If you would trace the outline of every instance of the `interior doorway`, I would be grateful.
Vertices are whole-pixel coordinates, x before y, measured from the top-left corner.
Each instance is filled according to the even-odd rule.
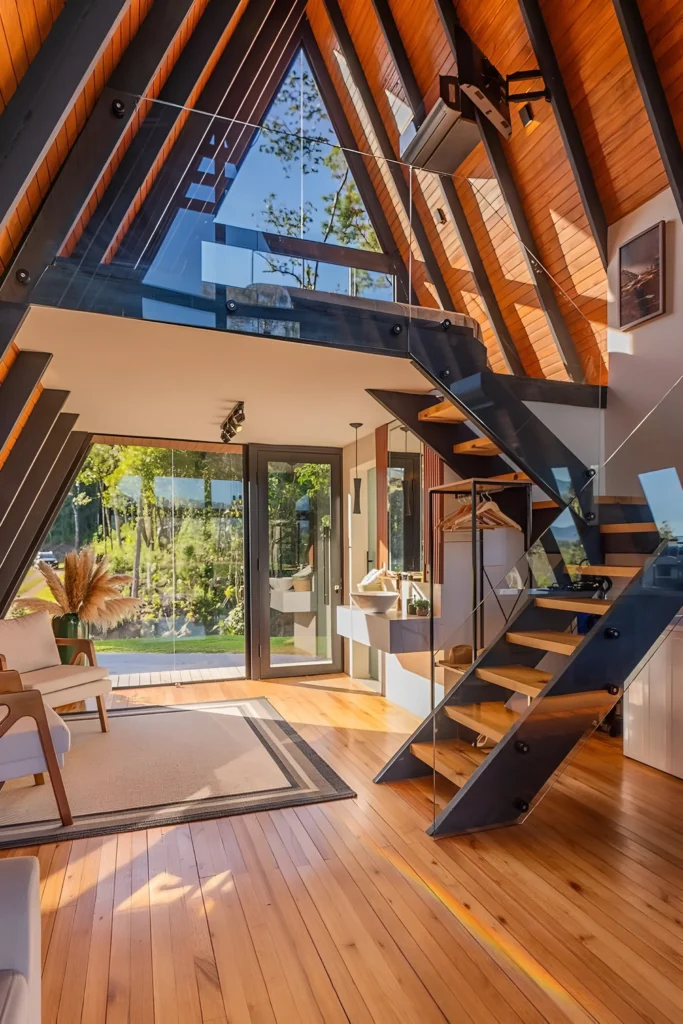
[[[250,445],[249,454],[250,558],[250,625],[251,677],[255,679],[343,672],[343,647],[336,629],[336,611],[342,595],[341,520],[341,453],[338,449],[286,448]]]

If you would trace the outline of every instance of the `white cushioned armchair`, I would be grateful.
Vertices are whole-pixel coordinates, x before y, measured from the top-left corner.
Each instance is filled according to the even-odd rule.
[[[102,732],[108,731],[108,721],[104,697],[111,689],[111,682],[106,668],[98,666],[92,640],[69,638],[54,638],[48,612],[38,612],[21,618],[0,620],[0,672],[9,669],[19,673],[24,690],[34,689],[39,691],[46,706],[53,708],[92,697],[96,698]],[[89,665],[61,664],[59,653],[59,645],[75,649],[72,662],[81,654],[85,654]]]

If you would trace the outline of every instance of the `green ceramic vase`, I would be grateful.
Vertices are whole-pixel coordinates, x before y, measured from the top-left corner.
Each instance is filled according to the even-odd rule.
[[[66,613],[62,615],[52,617],[52,627],[55,637],[64,638],[77,638],[85,636],[84,627],[76,613]],[[63,664],[69,664],[74,653],[74,648],[66,646],[59,646],[60,659]]]

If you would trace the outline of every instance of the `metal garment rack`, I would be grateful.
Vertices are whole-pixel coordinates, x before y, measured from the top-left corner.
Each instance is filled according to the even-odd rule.
[[[526,513],[524,531],[524,551],[528,551],[531,545],[533,508],[531,496],[532,481],[493,481],[485,478],[473,478],[455,483],[439,485],[429,489],[429,545],[428,560],[430,576],[430,648],[432,655],[431,675],[432,681],[432,697],[434,697],[435,676],[434,653],[434,585],[435,567],[434,562],[435,498],[449,494],[470,494],[473,511],[481,493],[493,494],[508,489],[526,489]],[[476,661],[478,649],[485,646],[484,625],[485,618],[484,587],[483,530],[477,528],[476,518],[473,514],[471,534],[472,572],[472,658]]]

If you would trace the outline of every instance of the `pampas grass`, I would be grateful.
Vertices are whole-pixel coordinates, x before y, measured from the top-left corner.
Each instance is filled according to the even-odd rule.
[[[120,589],[132,583],[133,576],[109,573],[107,555],[97,560],[93,549],[86,548],[68,553],[64,561],[64,579],[63,583],[53,568],[41,560],[37,565],[56,601],[50,601],[39,598],[21,598],[16,600],[13,607],[30,612],[47,611],[50,615],[76,614],[81,621],[100,627],[110,627],[131,616],[141,605],[141,599],[123,596]]]

